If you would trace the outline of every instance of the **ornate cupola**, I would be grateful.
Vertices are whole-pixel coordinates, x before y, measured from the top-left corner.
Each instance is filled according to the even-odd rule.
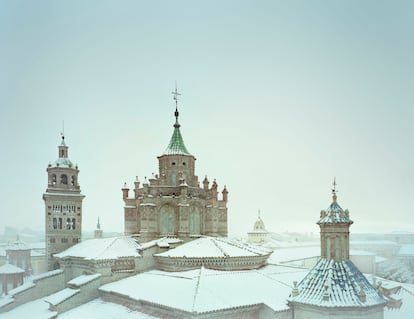
[[[54,259],[53,255],[62,251],[77,243],[81,240],[82,212],[82,202],[84,197],[81,193],[78,178],[79,171],[78,166],[73,164],[68,157],[68,147],[65,142],[65,137],[62,132],[62,139],[58,149],[58,159],[48,165],[47,169],[48,177],[48,183],[46,191],[43,195],[43,199],[45,203],[46,248],[49,270],[59,268],[58,262]]]
[[[350,225],[354,223],[349,217],[349,209],[343,210],[337,201],[337,192],[336,188],[337,184],[334,178],[332,193],[332,202],[326,210],[322,210],[320,214],[320,218],[317,223],[320,227],[321,253],[321,258],[332,259],[337,261],[348,260],[349,258],[349,231]]]
[[[387,302],[370,283],[355,265],[349,259],[349,227],[353,222],[349,217],[349,210],[343,210],[337,202],[336,183],[334,179],[332,194],[334,200],[327,209],[322,211],[318,224],[321,230],[321,258],[297,286],[295,282],[288,303],[293,309],[296,318],[340,319],[361,317],[362,312],[366,318],[375,319],[383,319],[383,306]]]
[[[175,121],[173,134],[167,147],[162,155],[158,157],[159,163],[159,176],[162,185],[171,186],[179,186],[183,179],[186,184],[192,187],[198,187],[198,177],[194,175],[195,173],[195,162],[196,158],[187,150],[182,136],[180,130],[178,105],[178,96],[180,96],[176,88],[173,93],[176,108],[174,114],[176,120]]]

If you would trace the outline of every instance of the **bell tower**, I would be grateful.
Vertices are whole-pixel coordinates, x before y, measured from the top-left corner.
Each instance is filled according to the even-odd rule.
[[[349,231],[350,225],[354,223],[349,217],[349,213],[348,209],[344,210],[341,207],[337,202],[337,192],[336,188],[337,184],[334,178],[332,193],[333,200],[330,206],[326,210],[322,210],[320,214],[320,218],[317,223],[320,227],[321,253],[321,257],[330,260],[340,261],[349,260]]]
[[[50,163],[47,168],[48,179],[48,183],[46,191],[43,195],[43,199],[45,203],[45,215],[46,251],[48,263],[48,270],[56,269],[60,267],[59,263],[54,259],[53,254],[59,253],[76,244],[81,241],[82,213],[82,202],[85,196],[81,194],[80,187],[78,181],[78,166],[73,164],[68,157],[68,147],[65,143],[65,138],[62,132],[62,139],[61,143],[58,147],[58,159],[52,164]]]

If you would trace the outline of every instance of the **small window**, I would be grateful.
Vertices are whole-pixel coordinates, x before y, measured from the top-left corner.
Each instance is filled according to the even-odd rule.
[[[53,229],[57,229],[57,218],[53,218]]]
[[[61,175],[61,184],[65,184],[65,186],[68,182],[68,180],[67,175]]]
[[[56,179],[57,181],[56,174],[52,174],[52,180],[51,181],[52,185],[56,185]]]
[[[55,243],[56,241],[56,239],[54,238],[50,238],[50,243]]]
[[[186,166],[186,163],[184,162],[181,164],[184,166]]]
[[[61,241],[63,243],[67,243],[68,241],[68,239],[66,238],[62,238]]]
[[[76,185],[76,180],[75,176],[71,176],[71,185],[74,186]]]
[[[174,162],[172,162],[172,166],[175,166],[177,164]]]

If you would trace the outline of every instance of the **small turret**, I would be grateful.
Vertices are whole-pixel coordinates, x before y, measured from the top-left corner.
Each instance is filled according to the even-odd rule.
[[[123,199],[129,198],[128,197],[129,191],[129,187],[128,189],[127,185],[125,181],[123,188],[122,187]]]
[[[206,175],[203,181],[203,189],[206,191],[208,191],[209,186],[209,182],[207,178],[207,177]]]
[[[96,228],[96,230],[94,232],[94,238],[102,238],[103,236],[103,230],[101,229],[100,220],[98,216],[98,218]]]
[[[223,190],[222,193],[222,197],[223,201],[227,203],[228,201],[228,191],[226,187],[226,185],[225,185]]]

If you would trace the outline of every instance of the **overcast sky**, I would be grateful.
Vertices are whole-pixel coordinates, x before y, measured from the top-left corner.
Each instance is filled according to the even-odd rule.
[[[0,2],[0,57],[1,225],[44,228],[44,203],[41,197],[47,186],[46,165],[56,159],[63,119],[70,160],[79,165],[79,181],[84,195],[83,230],[94,230],[98,215],[104,230],[123,231],[123,205],[121,187],[125,181],[131,186],[136,175],[141,179],[159,171],[157,157],[163,153],[173,132],[174,106],[171,93],[176,81],[182,95],[179,103],[181,130],[187,148],[197,158],[196,172],[201,181],[206,174],[211,181],[216,177],[220,190],[226,184],[229,191],[228,218],[230,235],[244,234],[252,228],[260,208],[267,229],[276,232],[291,231],[318,232],[317,222],[320,211],[331,204],[331,182],[336,175],[338,186],[338,201],[343,208],[348,208],[353,221],[352,232],[399,231],[414,231],[414,40],[414,3],[410,1],[77,1],[4,1]]]

